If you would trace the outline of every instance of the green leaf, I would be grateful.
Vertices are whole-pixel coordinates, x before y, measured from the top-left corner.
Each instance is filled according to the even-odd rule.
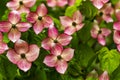
[[[8,39],[8,34],[6,33],[4,33],[3,40],[3,42],[8,43],[11,41]]]
[[[114,49],[109,51],[108,48],[105,47],[101,49],[98,53],[99,53],[98,57],[100,62],[100,66],[103,71],[107,70],[109,73],[110,75],[119,65],[120,61],[118,60],[120,60],[120,56],[118,52],[116,51],[118,50],[114,50]]]
[[[91,20],[95,17],[98,12],[98,9],[95,7],[93,5],[90,1],[85,1],[81,4],[83,5],[79,5],[81,6],[79,7],[81,12],[85,17],[88,21],[88,19]]]
[[[61,25],[60,20],[51,16],[54,22],[56,27],[57,27],[60,32],[61,29]]]
[[[1,2],[0,7],[0,19],[1,21],[1,17],[5,14],[6,8],[7,10],[6,3],[10,0],[0,0],[0,4]]]
[[[75,4],[73,5],[78,6],[80,6],[82,1],[84,0],[76,0]]]
[[[65,15],[68,16],[70,16],[70,18],[77,9],[77,7],[75,6],[71,6],[67,7],[67,8],[65,12]]]
[[[21,20],[22,22],[26,22],[27,20],[26,21],[26,16],[27,14],[26,13],[23,13],[19,16],[21,16]]]
[[[0,58],[0,80],[14,80],[14,79],[16,75],[17,71],[16,72],[17,68],[16,65],[15,65],[10,62],[9,61],[5,56],[1,55]]]
[[[34,80],[47,80],[46,74],[44,70],[43,69],[43,68],[38,67],[36,70],[34,78],[30,80],[36,79]]]
[[[91,50],[93,49],[88,46],[86,45],[88,44],[80,44],[78,52],[75,53],[75,57],[78,59],[76,60],[80,62],[78,63],[83,67],[87,67],[90,62],[89,62],[93,57],[95,54],[93,50]],[[89,65],[89,67],[90,67],[90,66]]]
[[[119,0],[110,0],[111,2],[111,3],[115,5]]]
[[[71,42],[72,48],[76,49],[77,47],[78,49],[79,41],[77,33],[74,33],[72,37],[73,37],[72,41]]]
[[[120,64],[119,66],[112,74],[110,78],[110,80],[120,80]]]
[[[90,31],[92,27],[92,22],[88,21],[85,21],[84,24],[85,24],[83,28],[79,31],[78,30],[77,34],[79,38],[79,41],[80,39],[82,43],[85,43],[89,41],[87,40],[89,40],[91,36]]]

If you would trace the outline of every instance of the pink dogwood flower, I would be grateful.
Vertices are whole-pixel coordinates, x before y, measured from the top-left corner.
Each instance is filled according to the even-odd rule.
[[[109,80],[109,76],[107,71],[105,71],[99,76],[99,80]]]
[[[31,27],[33,26],[29,23],[25,22],[21,22],[20,19],[20,15],[17,11],[13,11],[9,13],[8,17],[8,21],[1,21],[0,24],[0,31],[3,32],[8,32],[8,38],[13,42],[17,41],[21,36],[21,32],[25,32],[26,31]]]
[[[117,46],[118,51],[120,52],[120,31],[118,30],[114,30],[113,39],[115,43]]]
[[[57,6],[62,7],[66,5],[67,3],[68,5],[68,1],[66,0],[47,0],[47,4],[49,7],[53,7]]]
[[[96,8],[101,9],[104,5],[104,4],[108,2],[110,0],[91,0],[93,4]]]
[[[84,25],[82,22],[82,16],[80,12],[81,11],[78,11],[74,12],[74,13],[72,18],[67,16],[61,16],[60,18],[61,24],[64,26],[62,27],[66,27],[65,28],[64,34],[65,33],[69,35],[71,35],[82,28]]]
[[[7,49],[8,51],[8,47],[7,44],[3,42],[3,36],[1,32],[0,33],[0,54],[3,54]]]
[[[72,38],[73,37],[69,35],[62,33],[64,34],[58,34],[58,30],[54,27],[49,27],[48,32],[48,38],[44,39],[42,42],[42,47],[47,50],[49,50],[54,47],[58,46],[62,46],[60,47],[68,45],[70,42]]]
[[[24,72],[28,71],[31,67],[32,66],[32,62],[36,60],[38,58],[40,49],[39,48],[38,46],[34,44],[28,45],[28,43],[22,40],[19,40],[15,42],[14,49],[12,49],[8,50],[7,55],[6,55],[8,58],[12,63],[17,65],[19,69],[23,70]]]
[[[42,4],[38,6],[36,12],[30,12],[27,17],[27,20],[32,23],[34,24],[33,27],[34,30],[36,34],[38,34],[44,29],[42,28],[46,28],[52,25],[53,25],[53,23],[52,18],[47,15],[47,11],[48,13],[46,6],[43,4]]]
[[[51,54],[47,55],[44,60],[43,62],[48,66],[51,67],[55,67],[58,72],[62,74],[64,74],[67,69],[68,66],[67,61],[70,61],[73,57],[74,53],[74,49],[68,48],[64,49],[60,47],[55,47],[57,48],[53,48],[51,51]]]
[[[116,9],[115,12],[115,14],[117,21],[120,21],[120,9]]]
[[[97,37],[98,42],[102,45],[104,46],[106,44],[105,37],[109,36],[111,32],[112,31],[106,28],[102,28],[100,29],[97,23],[94,23],[93,27],[90,32],[92,37],[96,39]]]
[[[107,23],[112,22],[113,22],[112,15],[114,12],[114,10],[111,3],[107,3],[109,4],[105,4],[104,7],[100,10],[102,13],[102,19],[106,21]]]
[[[6,6],[11,10],[15,10],[19,12],[20,13],[29,13],[30,12],[29,8],[33,6],[36,2],[36,0],[12,0],[8,2]]]

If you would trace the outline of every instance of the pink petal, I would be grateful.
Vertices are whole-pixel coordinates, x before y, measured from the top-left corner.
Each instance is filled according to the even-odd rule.
[[[20,6],[18,1],[11,1],[6,4],[6,5],[9,9],[13,10],[17,10],[19,7]]]
[[[73,21],[72,20],[70,17],[65,16],[61,16],[60,19],[61,24],[65,27],[71,26]]]
[[[43,15],[44,17],[47,13],[47,9],[45,5],[43,4],[41,4],[41,5],[37,7],[37,14],[42,17]]]
[[[8,51],[8,47],[6,43],[2,42],[0,42],[0,54],[4,53],[7,49]]]
[[[96,8],[101,9],[103,6],[104,5],[102,1],[101,3],[101,0],[93,0],[93,4]]]
[[[114,30],[113,39],[116,44],[120,44],[120,31]]]
[[[100,10],[102,11],[104,15],[107,15],[111,16],[114,12],[114,10],[111,3],[108,3],[104,5],[104,7]]]
[[[16,26],[19,31],[24,32],[26,31],[31,27],[33,26],[29,23],[23,22],[21,22],[16,25]]]
[[[54,27],[50,27],[48,30],[48,36],[54,40],[57,38],[58,34],[58,30],[53,26]]]
[[[6,21],[2,21],[1,23],[0,21],[0,31],[3,32],[9,32],[9,30],[10,30],[12,26],[10,22]]]
[[[3,40],[3,36],[1,32],[0,33],[0,42],[4,41]]]
[[[32,12],[27,15],[27,20],[31,23],[35,23],[37,20],[38,19],[38,15],[35,13]]]
[[[47,0],[47,5],[50,7],[55,7],[56,5],[56,0]]]
[[[73,17],[73,21],[77,23],[78,24],[82,22],[82,15],[78,9],[75,13],[74,11]]]
[[[51,49],[51,54],[56,55],[54,56],[58,56],[61,55],[63,48],[64,47],[62,47],[58,45],[54,47]]]
[[[17,10],[20,14],[23,13],[28,13],[26,14],[30,13],[30,12],[29,8],[28,8],[24,6],[19,6],[21,7]]]
[[[64,33],[70,35],[74,34],[77,30],[74,26],[72,26],[65,28],[65,29]],[[77,28],[79,27],[78,25]]]
[[[44,63],[48,66],[50,67],[54,67],[57,61],[57,57],[53,55],[50,55],[46,56],[43,62]]]
[[[64,74],[67,69],[68,65],[66,61],[62,60],[58,60],[56,66],[55,67],[58,72],[62,74]]]
[[[100,30],[98,25],[96,24],[94,24],[94,25],[90,32],[92,37],[95,38],[97,38],[99,31]]]
[[[101,28],[102,33],[100,33],[106,37],[110,35],[111,31],[110,29],[105,28]]]
[[[29,51],[26,55],[26,59],[30,62],[32,62],[36,60],[38,58],[40,49],[37,45],[34,44],[29,46]]]
[[[104,15],[102,16],[103,20],[105,20],[107,23],[112,22],[113,22],[113,20],[111,16],[109,15]]]
[[[21,58],[21,56],[16,53],[13,49],[10,49],[7,53],[6,57],[7,55],[7,57],[12,63],[17,64],[17,63]]]
[[[57,4],[56,2],[57,6],[58,6],[62,7],[66,5],[68,3],[67,0],[57,0]]]
[[[28,43],[25,41],[20,39],[16,41],[14,46],[15,50],[18,54],[24,54],[28,52]]]
[[[32,64],[33,63],[28,62],[26,59],[22,59],[17,62],[17,67],[18,65],[19,69],[24,70],[22,71],[26,72],[31,68]]]
[[[15,42],[20,39],[21,35],[21,33],[15,28],[16,29],[12,28],[8,34],[8,38],[13,42]]]
[[[72,39],[72,36],[70,36],[66,34],[63,34],[59,35],[57,39],[60,44],[64,46],[68,45]]]
[[[17,11],[14,11],[10,12],[8,16],[8,20],[13,24],[15,24],[19,22],[20,20],[20,15]]]
[[[117,45],[117,49],[120,53],[120,44]]]
[[[98,40],[99,44],[101,44],[103,46],[106,44],[105,37],[101,34],[98,35]]]
[[[120,21],[116,22],[114,22],[113,27],[113,29],[118,30],[120,30]]]
[[[64,49],[61,55],[61,56],[65,61],[69,61],[73,58],[74,54],[74,49],[69,48],[65,48],[67,49]]]
[[[53,47],[55,45],[54,41],[50,38],[47,38],[43,40],[42,43],[41,43],[43,48],[47,50],[50,50],[52,46]]]
[[[101,0],[103,3],[107,3],[109,0]]]
[[[77,25],[76,26],[77,31],[78,31],[85,25],[82,23]]]
[[[120,22],[120,9],[116,9],[115,12],[116,17]]]
[[[23,2],[26,8],[27,7],[32,7],[36,2],[36,0],[23,0]]]
[[[68,5],[72,6],[72,4],[73,6],[76,0],[68,0]]]
[[[46,28],[53,27],[54,25],[54,23],[51,17],[49,16],[44,16],[43,21],[45,29]]]
[[[33,28],[35,33],[38,34],[41,32],[42,32],[43,28],[44,28],[44,24],[40,21],[38,21],[34,24]]]
[[[99,76],[99,80],[109,80],[109,76],[107,71],[105,71]]]

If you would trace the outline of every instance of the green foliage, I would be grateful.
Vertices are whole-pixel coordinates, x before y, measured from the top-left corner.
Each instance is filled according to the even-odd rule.
[[[98,12],[97,8],[93,6],[91,2],[89,1],[84,1],[80,7],[79,8],[82,14],[85,16],[86,20],[91,20],[95,17]]]
[[[68,16],[70,16],[71,18],[72,15],[78,8],[81,4],[82,0],[76,0],[75,4],[72,6],[67,7],[65,11],[65,15]]]
[[[77,7],[75,6],[70,6],[69,8],[68,6],[65,12],[66,17],[67,16],[70,16],[70,18],[77,9]]]
[[[111,2],[111,3],[115,5],[119,0],[110,0]]]
[[[88,64],[91,63],[91,62],[89,62],[93,57],[95,55],[94,51],[92,50],[93,49],[88,46],[87,44],[80,44],[79,47],[78,51],[76,50],[76,59],[79,61],[78,63],[80,64],[80,65],[85,68],[88,67]],[[89,67],[91,67],[89,66]],[[93,61],[92,62],[93,62]],[[92,64],[91,64],[92,65]]]
[[[7,79],[12,80],[14,80],[15,77],[17,72],[17,68],[16,65],[12,64],[8,59],[7,60],[5,56],[1,55],[0,58],[0,80],[9,80]]]
[[[112,74],[110,80],[120,80],[120,64],[119,66]]]
[[[92,22],[88,21],[86,21],[85,23],[84,21],[84,26],[81,30],[77,32],[77,36],[79,37],[79,41],[80,39],[82,43],[86,43],[91,37],[90,31],[92,27]],[[86,38],[86,36],[87,36],[87,37]]]
[[[0,20],[2,20],[2,18],[1,18],[4,14],[6,10],[7,9],[6,4],[8,1],[9,0],[0,0],[0,4],[1,2],[0,7]]]
[[[8,38],[8,34],[6,33],[4,33],[3,40],[3,42],[8,43],[9,43],[10,40]]]
[[[99,55],[98,56],[100,62],[100,66],[103,71],[107,70],[109,73],[110,74],[119,66],[120,62],[120,57],[119,53],[115,50],[114,49],[109,51],[108,48],[105,47],[103,48],[99,51],[98,52]]]

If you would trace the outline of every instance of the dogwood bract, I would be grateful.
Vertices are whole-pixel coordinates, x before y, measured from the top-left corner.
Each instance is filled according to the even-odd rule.
[[[29,45],[26,41],[22,40],[19,40],[15,42],[14,49],[9,49],[7,53],[7,56],[10,61],[15,64],[19,67],[19,69],[23,70],[24,72],[28,71],[31,67],[32,66],[32,62],[36,60],[38,58],[40,49],[36,44],[33,44]]]

